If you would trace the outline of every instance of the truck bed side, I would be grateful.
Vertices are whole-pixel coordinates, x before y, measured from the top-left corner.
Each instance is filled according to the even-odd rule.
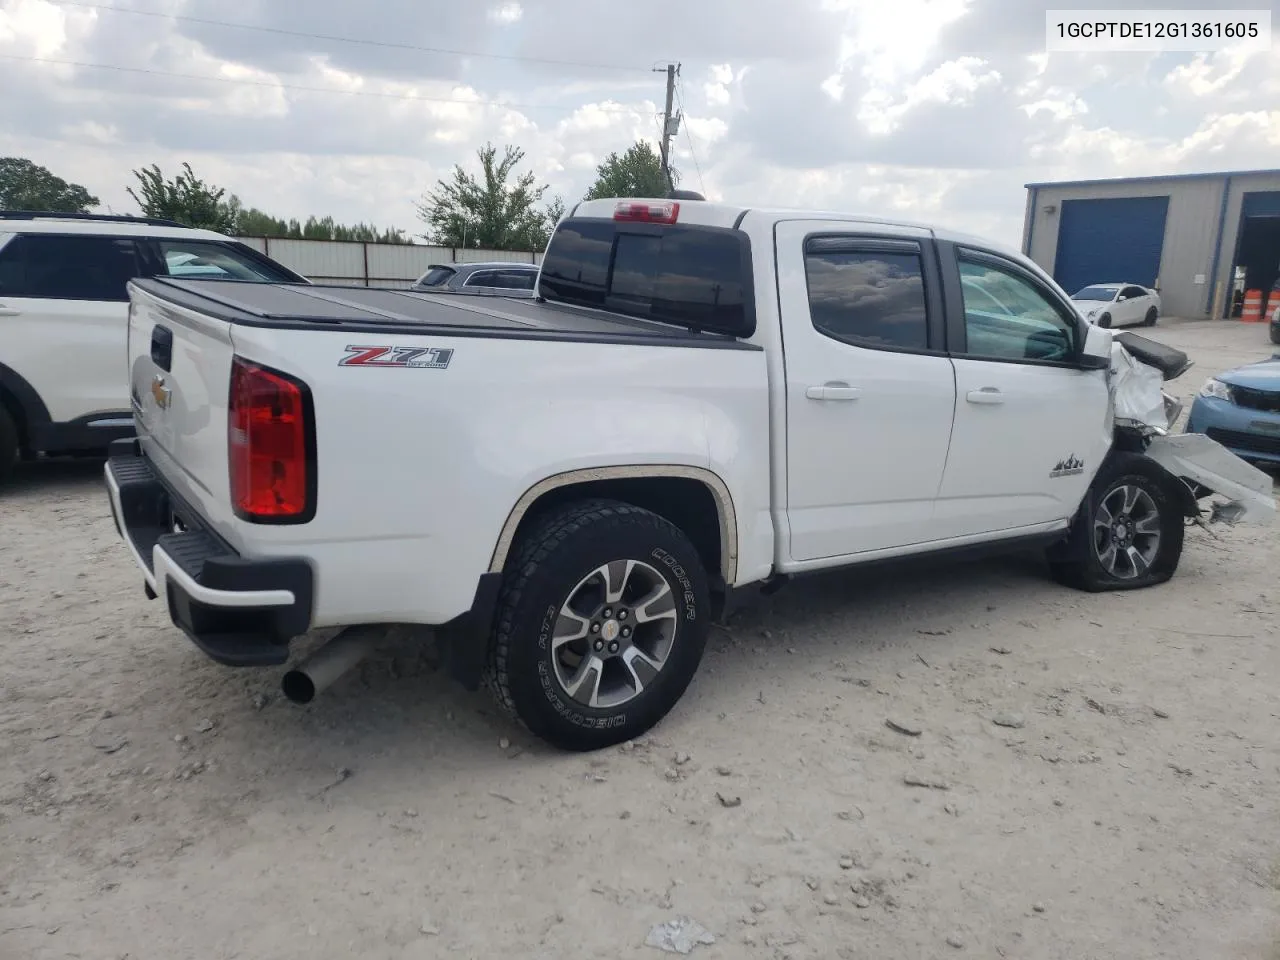
[[[130,365],[141,443],[168,483],[236,550],[248,558],[306,557],[317,570],[313,627],[372,622],[443,623],[468,610],[513,509],[528,490],[554,476],[622,466],[644,473],[672,465],[718,476],[734,500],[737,580],[763,577],[773,560],[769,510],[767,386],[763,352],[731,339],[697,334],[593,311],[514,301],[476,304],[394,292],[310,287],[302,298],[293,287],[206,283],[136,283],[130,335]],[[230,506],[227,447],[228,380],[233,354],[304,381],[315,409],[316,513],[310,523],[264,526],[237,518]],[[149,350],[157,323],[173,333],[173,369],[162,375]],[[161,410],[150,385],[164,375],[169,405]]]

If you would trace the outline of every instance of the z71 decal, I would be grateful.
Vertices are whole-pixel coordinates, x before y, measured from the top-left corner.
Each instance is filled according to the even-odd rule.
[[[447,369],[454,351],[450,348],[421,348],[374,346],[348,346],[346,350],[348,355],[338,362],[340,366],[357,366],[389,368]]]

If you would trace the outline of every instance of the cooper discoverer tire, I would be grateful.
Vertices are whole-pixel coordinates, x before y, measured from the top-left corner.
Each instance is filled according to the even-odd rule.
[[[4,406],[0,403],[0,484],[8,479],[17,463],[19,458],[19,438],[16,426]]]
[[[520,538],[509,561],[497,611],[485,679],[499,704],[533,733],[561,750],[590,751],[638,737],[663,719],[685,692],[702,658],[710,623],[709,581],[696,549],[681,530],[652,512],[616,501],[592,500],[555,509]]]
[[[1181,556],[1185,531],[1184,515],[1177,501],[1156,465],[1135,454],[1120,454],[1114,457],[1095,479],[1060,555],[1049,560],[1054,578],[1065,585],[1089,592],[1137,589],[1167,582],[1175,573]]]

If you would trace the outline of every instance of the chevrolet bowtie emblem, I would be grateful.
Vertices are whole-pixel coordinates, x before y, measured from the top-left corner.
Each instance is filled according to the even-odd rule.
[[[158,407],[163,410],[169,408],[171,401],[171,390],[166,386],[166,382],[163,376],[158,374],[153,377],[151,388],[151,393]]]

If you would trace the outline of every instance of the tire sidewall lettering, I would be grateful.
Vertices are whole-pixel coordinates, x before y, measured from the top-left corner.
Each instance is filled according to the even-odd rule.
[[[651,551],[650,557],[666,567],[671,576],[676,580],[682,592],[681,600],[686,622],[694,622],[697,618],[697,599],[693,584],[687,572],[679,560],[662,548],[656,548]]]
[[[551,662],[550,637],[558,616],[558,609],[552,605],[547,610],[539,631],[538,646],[543,655],[538,658],[537,669],[539,684],[549,704],[559,717],[581,728],[603,730],[626,726],[628,713],[623,712],[600,716],[591,716],[583,713],[580,708],[565,701],[560,685],[553,672]]]

